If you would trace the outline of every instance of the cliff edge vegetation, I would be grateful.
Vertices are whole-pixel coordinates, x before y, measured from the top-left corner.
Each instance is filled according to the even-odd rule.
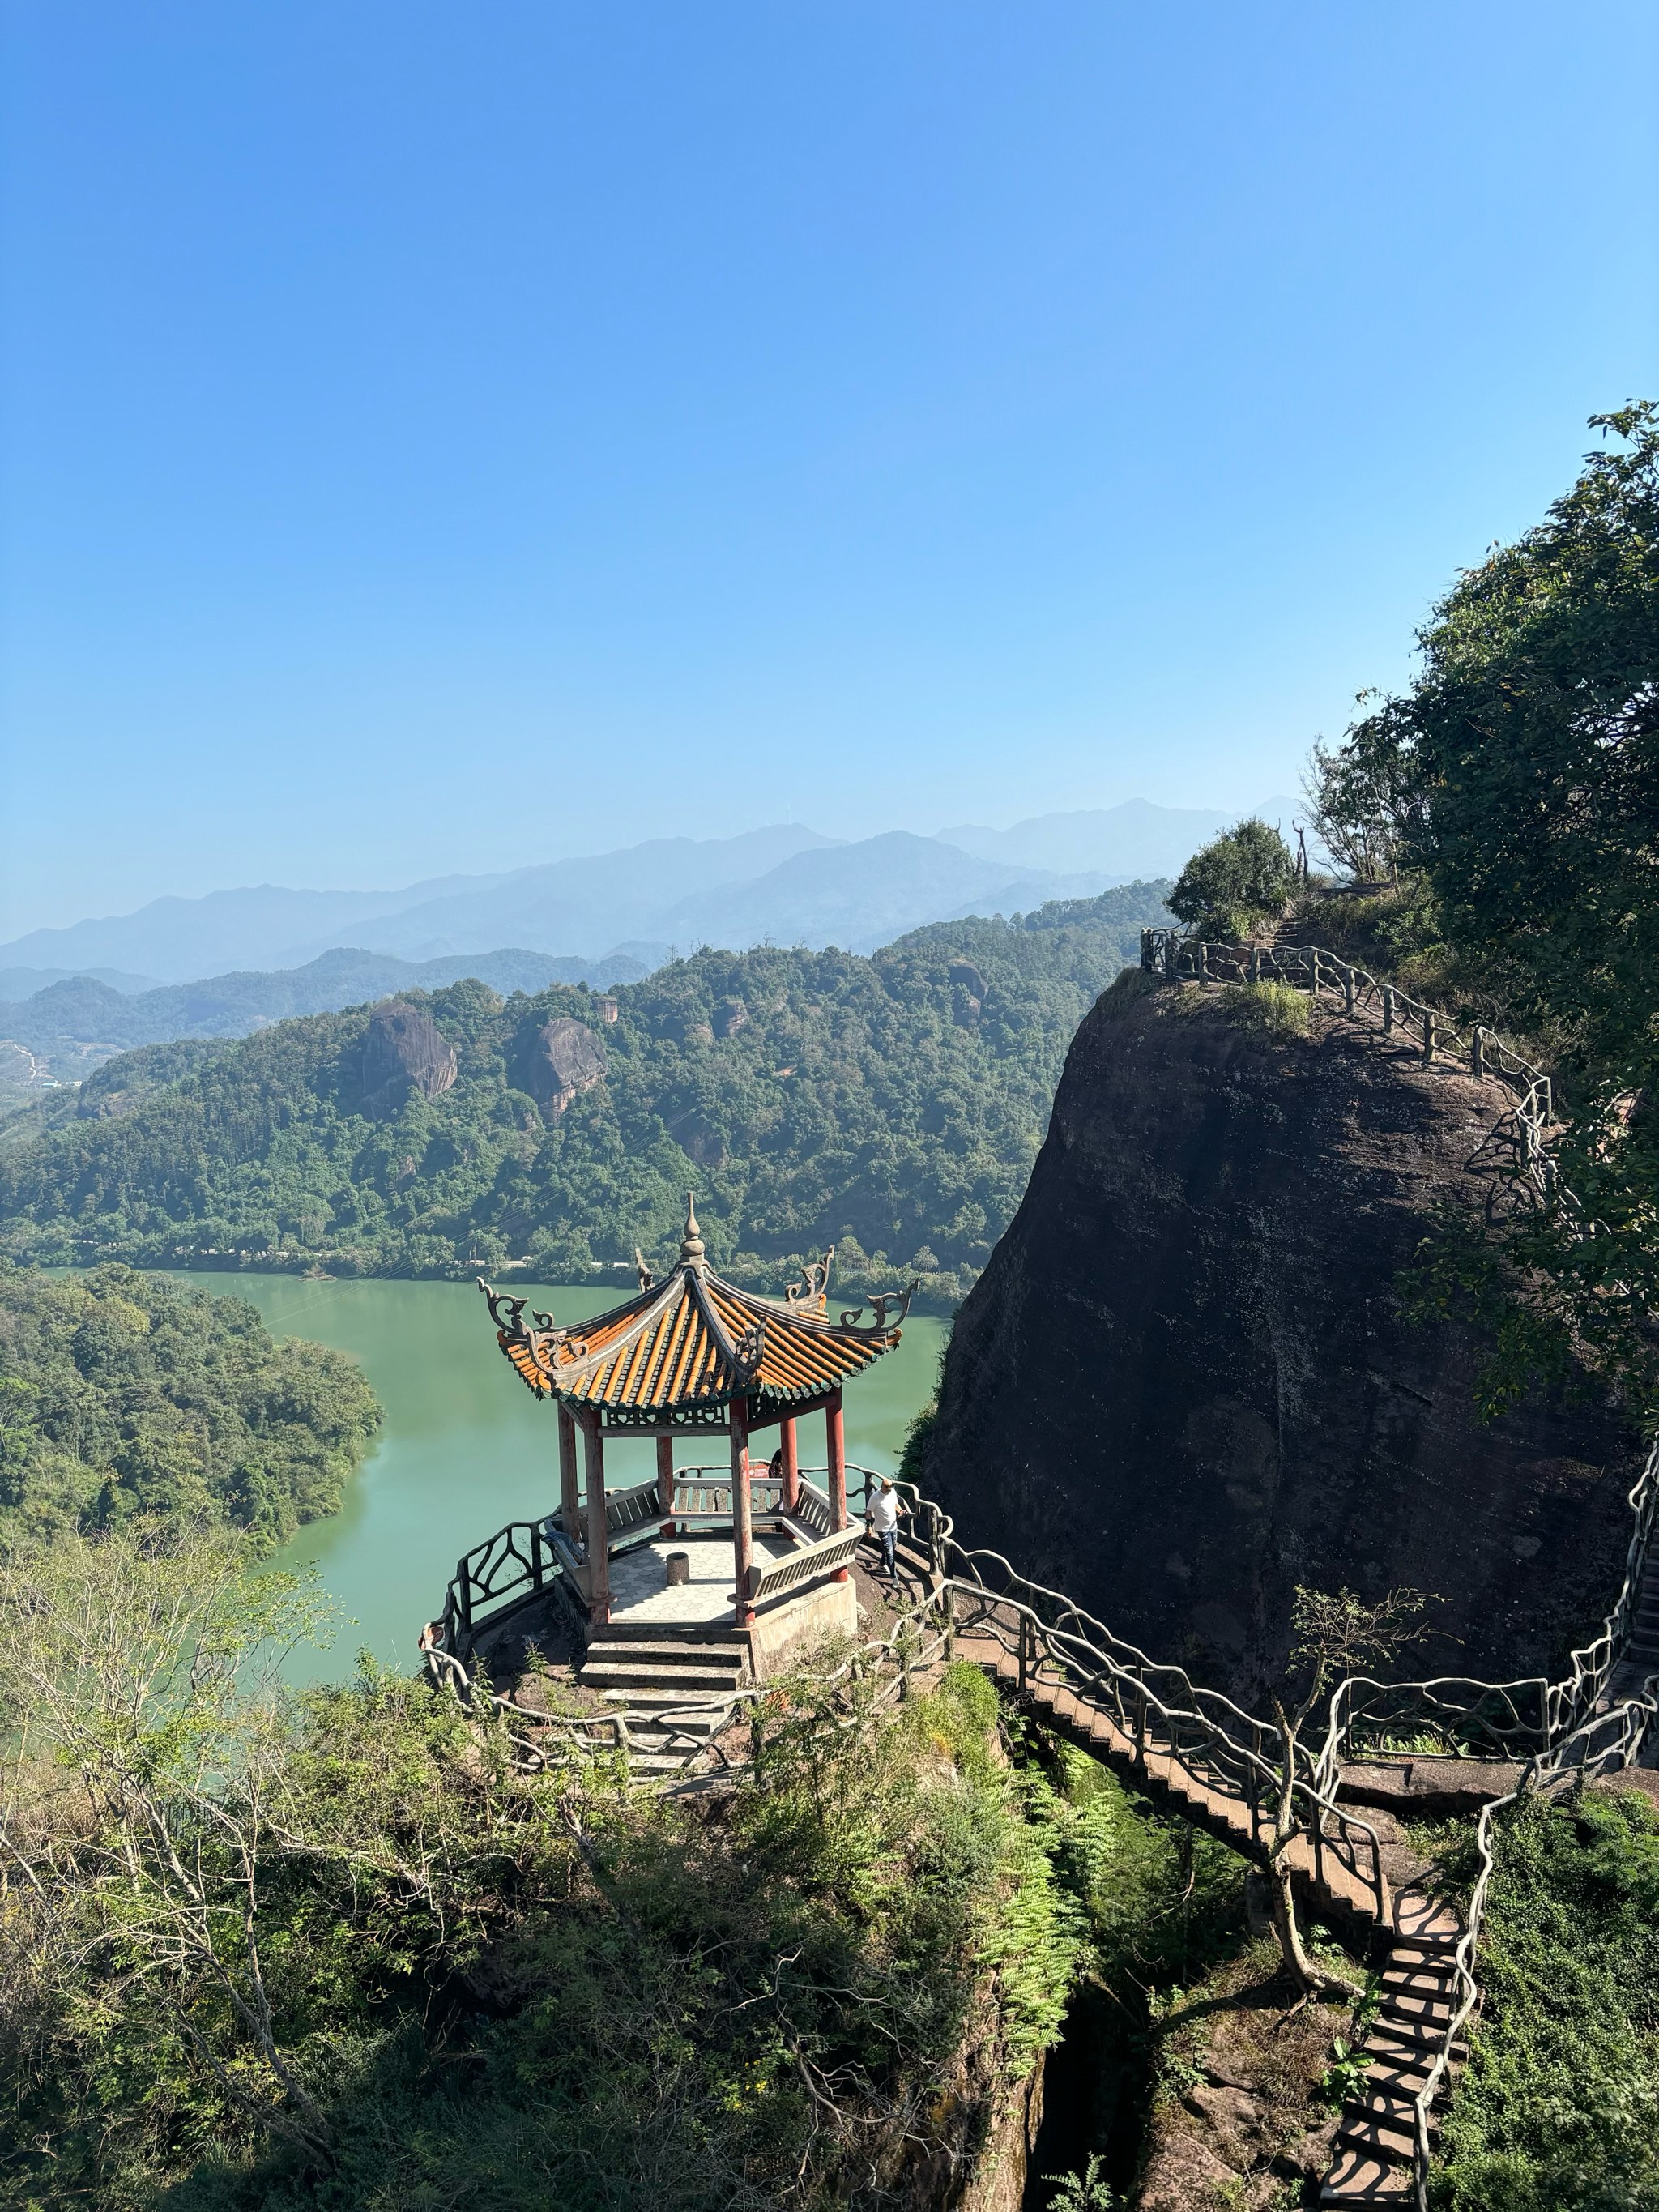
[[[603,1761],[523,1771],[498,1724],[368,1664],[350,1685],[285,1693],[276,1662],[319,1624],[316,1603],[291,1576],[244,1573],[245,1547],[228,1531],[193,1538],[150,1526],[15,1548],[0,1567],[0,1731],[7,1905],[0,1936],[0,2206],[272,2212],[487,2203],[504,2212],[722,2212],[772,2206],[930,2209],[958,2199],[1001,2112],[1031,2076],[1081,1976],[1115,1976],[1126,2004],[1225,1942],[1240,1893],[1238,1863],[1140,1815],[1108,1777],[1046,1772],[972,1666],[949,1666],[889,1713],[828,1705],[805,1674],[776,1683],[757,1716],[749,1764],[722,1790],[674,1796],[631,1790]]]

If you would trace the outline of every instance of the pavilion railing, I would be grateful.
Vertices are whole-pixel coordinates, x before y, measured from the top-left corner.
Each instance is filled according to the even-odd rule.
[[[800,1590],[850,1566],[861,1543],[861,1530],[850,1527],[785,1553],[780,1559],[751,1565],[748,1570],[747,1593],[750,1603],[757,1606],[781,1596]]]
[[[512,1522],[461,1557],[447,1588],[441,1620],[443,1648],[453,1656],[466,1652],[476,1635],[556,1587],[562,1578],[570,1592],[584,1590],[582,1559],[560,1526],[556,1514],[538,1522]],[[730,1468],[695,1468],[676,1471],[673,1518],[705,1519],[718,1526],[730,1526],[732,1516]],[[607,1548],[641,1538],[663,1519],[655,1478],[606,1498]],[[829,1498],[802,1473],[795,1518],[818,1539],[834,1534]],[[751,1510],[763,1518],[777,1516],[781,1511],[782,1486],[776,1478],[757,1474],[750,1482]],[[847,1468],[849,1499],[865,1497],[880,1478],[875,1471],[850,1462]],[[798,1576],[777,1588],[796,1587],[803,1578]],[[586,1515],[580,1516],[585,1538]]]

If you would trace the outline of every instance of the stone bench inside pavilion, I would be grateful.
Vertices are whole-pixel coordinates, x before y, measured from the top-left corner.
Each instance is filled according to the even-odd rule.
[[[860,1534],[848,1504],[842,1385],[897,1343],[910,1292],[875,1298],[870,1323],[860,1306],[832,1321],[825,1310],[832,1253],[777,1300],[738,1289],[712,1273],[690,1200],[678,1264],[659,1284],[641,1260],[638,1295],[609,1313],[568,1328],[482,1283],[501,1350],[529,1388],[556,1410],[559,1504],[539,1522],[513,1524],[459,1561],[441,1627],[443,1646],[465,1661],[526,1614],[556,1600],[592,1662],[599,1645],[719,1646],[749,1679],[764,1678],[798,1650],[858,1624],[850,1571]],[[604,1474],[607,1438],[654,1438],[658,1471],[652,1480],[607,1495]],[[825,1444],[821,1483],[800,1468],[799,1422],[822,1414]],[[675,1444],[724,1443],[726,1463],[675,1468]],[[753,1458],[751,1439],[775,1429],[771,1459]]]

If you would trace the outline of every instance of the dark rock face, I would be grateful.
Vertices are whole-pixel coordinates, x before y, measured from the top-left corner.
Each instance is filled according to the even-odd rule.
[[[603,1080],[606,1067],[605,1049],[599,1037],[573,1018],[559,1018],[536,1030],[530,1040],[516,1073],[517,1084],[551,1115],[560,1115],[576,1096]]]
[[[1341,1018],[1316,1012],[1310,1036],[1275,1040],[1234,1026],[1211,993],[1162,987],[1132,970],[1097,1003],[1076,1036],[1028,1194],[955,1326],[923,1476],[968,1544],[994,1547],[1034,1579],[1064,1589],[1122,1638],[1249,1700],[1278,1672],[1297,1583],[1376,1596],[1399,1583],[1442,1594],[1439,1629],[1407,1671],[1507,1677],[1547,1670],[1612,1605],[1622,1572],[1637,1442],[1603,1397],[1578,1404],[1542,1396],[1485,1426],[1472,1407],[1481,1344],[1460,1324],[1407,1325],[1398,1283],[1443,1201],[1468,1205],[1487,1186],[1471,1162],[1505,1096]]]
[[[391,1119],[415,1093],[431,1100],[453,1086],[458,1073],[457,1054],[424,1009],[392,1000],[374,1007],[359,1052],[360,1111],[374,1120]]]
[[[722,1001],[714,1008],[711,1025],[713,1037],[718,1039],[729,1038],[748,1025],[750,1019],[749,1010],[741,1000],[733,999]]]

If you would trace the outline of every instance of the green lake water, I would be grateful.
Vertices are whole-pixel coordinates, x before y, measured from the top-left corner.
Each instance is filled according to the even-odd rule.
[[[349,1677],[360,1647],[399,1669],[414,1669],[421,1625],[439,1613],[458,1558],[510,1521],[539,1518],[558,1500],[556,1422],[551,1404],[534,1398],[500,1353],[483,1299],[472,1285],[356,1279],[317,1282],[290,1275],[184,1272],[179,1279],[210,1292],[239,1294],[257,1307],[275,1335],[307,1337],[349,1353],[362,1364],[381,1403],[386,1420],[375,1452],[348,1485],[341,1513],[305,1528],[276,1558],[276,1565],[317,1567],[323,1586],[345,1614],[331,1650],[305,1654],[297,1671],[312,1680]],[[891,1472],[913,1414],[933,1395],[946,1323],[913,1316],[897,1347],[846,1388],[845,1416],[848,1460]],[[581,1321],[617,1302],[616,1290],[534,1287],[532,1304],[554,1311],[562,1323]],[[645,1480],[655,1468],[651,1442],[606,1442],[606,1479],[613,1488]],[[800,1425],[803,1467],[823,1464],[823,1419],[810,1416]],[[725,1438],[677,1447],[679,1465],[723,1458]]]

